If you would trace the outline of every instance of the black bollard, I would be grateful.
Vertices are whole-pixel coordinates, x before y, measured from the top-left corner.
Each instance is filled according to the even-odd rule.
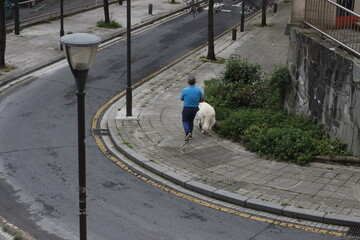
[[[149,12],[148,10],[150,16],[151,14],[152,16],[153,5],[151,4],[149,4]]]
[[[119,0],[119,5],[123,5],[123,0]]]
[[[236,40],[236,28],[234,29],[232,29],[232,40]]]
[[[277,13],[278,4],[276,3],[275,2],[273,12],[276,13]]]

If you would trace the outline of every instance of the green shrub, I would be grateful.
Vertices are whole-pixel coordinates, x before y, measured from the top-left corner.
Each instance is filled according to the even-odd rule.
[[[204,89],[206,101],[213,105],[216,111],[217,125],[214,130],[224,137],[232,139],[236,141],[242,140],[248,149],[277,160],[281,160],[293,162],[303,165],[308,163],[314,155],[335,155],[350,156],[350,152],[345,151],[346,144],[342,143],[339,139],[335,139],[331,140],[324,130],[322,125],[317,124],[312,118],[291,115],[282,110],[285,90],[291,84],[291,78],[286,66],[278,66],[270,76],[261,78],[260,67],[258,64],[251,64],[235,55],[233,55],[227,60],[225,71],[221,78],[215,78],[205,81],[205,85]]]
[[[122,24],[117,23],[115,20],[111,20],[109,23],[105,23],[105,21],[103,20],[99,20],[101,21],[98,21],[96,26],[98,27],[111,29],[115,29],[123,27],[120,25]]]
[[[250,150],[257,152],[261,155],[265,155],[271,157],[272,159],[286,161],[294,162],[301,165],[304,165],[310,162],[315,151],[315,149],[311,132],[305,132],[299,129],[291,127],[285,128],[273,128],[253,126],[246,130],[244,138],[246,142],[245,147]]]
[[[272,73],[271,73],[269,81],[271,89],[271,90],[275,90],[284,89],[291,83],[291,76],[286,66],[284,65],[278,65]]]
[[[282,108],[282,103],[280,100],[280,91],[275,89],[272,85],[275,77],[269,79],[264,77],[265,78],[261,79],[260,65],[256,64],[250,64],[245,60],[240,59],[233,55],[227,62],[226,69],[221,78],[215,78],[205,81],[204,92],[205,90],[206,101],[213,105],[220,106],[231,109],[235,109],[244,107],[257,108],[280,109]],[[280,75],[280,71],[279,69],[278,75]]]
[[[251,64],[246,59],[242,59],[237,55],[233,55],[227,60],[226,64],[225,71],[223,74],[225,80],[231,82],[241,82],[244,84],[251,84],[253,83],[261,80],[261,68],[259,64],[255,63]]]
[[[273,92],[277,92],[277,93],[279,104],[283,105],[285,98],[285,91],[287,87],[291,84],[291,76],[286,66],[277,66],[275,70],[271,75],[269,81],[269,86],[271,91]]]
[[[347,144],[340,141],[341,140],[337,137],[333,139],[331,139],[326,135],[325,134],[322,138],[316,139],[316,144],[315,142],[316,150],[316,155],[327,156],[352,156],[351,152],[345,150]]]
[[[220,110],[221,115],[225,117],[218,124],[216,131],[223,136],[237,141],[242,140],[248,150],[256,152],[261,155],[265,155],[273,159],[294,162],[302,165],[306,164],[316,155],[340,155],[344,156],[351,155],[351,153],[344,151],[346,144],[342,143],[339,139],[332,140],[326,135],[322,125],[316,124],[316,122],[309,117],[294,116],[283,111],[264,109],[240,109],[233,111],[226,109],[224,113]]]

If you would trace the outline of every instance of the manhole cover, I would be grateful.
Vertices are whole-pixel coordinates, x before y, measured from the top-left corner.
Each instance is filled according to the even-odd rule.
[[[93,133],[96,135],[100,136],[101,135],[109,135],[108,129],[93,129]]]

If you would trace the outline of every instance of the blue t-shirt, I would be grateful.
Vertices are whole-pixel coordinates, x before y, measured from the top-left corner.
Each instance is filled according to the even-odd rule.
[[[204,98],[204,95],[201,89],[200,88],[193,85],[190,85],[182,90],[181,94],[180,99],[184,101],[184,107],[198,107],[199,103],[201,98]]]

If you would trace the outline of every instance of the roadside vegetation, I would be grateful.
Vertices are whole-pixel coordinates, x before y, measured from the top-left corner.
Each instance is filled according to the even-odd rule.
[[[250,63],[236,55],[233,55],[227,60],[225,70],[220,78],[215,78],[205,81],[205,88],[204,88],[206,99],[216,110],[217,120],[215,131],[224,137],[236,141],[241,141],[248,150],[256,152],[260,155],[276,160],[293,162],[302,165],[306,165],[312,160],[313,156],[319,155],[326,156],[351,156],[350,152],[345,151],[346,144],[340,141],[338,138],[330,139],[323,126],[319,124],[314,120],[308,117],[302,116],[295,116],[283,110],[284,97],[286,88],[290,86],[291,78],[286,66],[278,66],[273,73],[267,76],[262,73],[260,65],[256,63]]]
[[[98,27],[112,29],[122,28],[122,25],[117,22],[114,20],[109,21],[109,23],[107,23],[103,20],[99,20],[101,21],[98,21],[96,26]]]

